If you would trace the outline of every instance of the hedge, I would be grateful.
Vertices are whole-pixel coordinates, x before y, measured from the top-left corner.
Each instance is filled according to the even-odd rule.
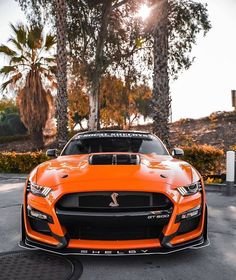
[[[4,153],[0,153],[0,172],[13,173],[28,173],[35,167],[39,164],[49,159],[45,154],[44,152],[30,152],[24,153],[6,152],[2,152]]]
[[[22,141],[31,139],[30,138],[30,136],[28,135],[14,135],[10,136],[0,136],[0,144],[5,144],[17,141]]]
[[[190,147],[180,147],[184,150],[185,154],[183,159],[192,164],[206,179],[208,175],[213,175],[220,174],[224,169],[225,162],[224,155],[224,151],[220,149],[215,148],[211,146],[203,145],[194,145]],[[21,153],[9,152],[0,153],[0,172],[15,173],[29,173],[34,167],[48,159],[44,152],[35,152]]]
[[[215,175],[220,174],[224,171],[225,167],[225,160],[224,151],[215,147],[207,145],[193,145],[191,146],[187,146],[181,147],[184,151],[185,155],[184,155],[183,159],[193,165],[201,174],[203,176],[204,176],[206,179],[208,175]]]

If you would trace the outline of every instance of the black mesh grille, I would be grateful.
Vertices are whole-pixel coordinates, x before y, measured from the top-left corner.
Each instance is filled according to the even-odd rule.
[[[201,218],[199,215],[198,217],[186,220],[181,222],[180,226],[178,230],[178,235],[190,232],[198,228],[199,222],[200,224],[200,218]]]
[[[97,240],[133,240],[146,239],[159,238],[160,235],[163,229],[164,225],[152,226],[144,226],[130,225],[122,227],[118,227],[91,225],[83,225],[79,227],[71,226],[67,227],[68,233],[70,238],[74,239]]]
[[[47,235],[51,235],[51,232],[47,222],[42,220],[31,218],[33,217],[28,217],[28,219],[30,226],[34,231]]]
[[[61,198],[57,204],[57,209],[76,211],[82,210],[83,211],[127,211],[148,210],[169,209],[173,207],[172,203],[165,195],[157,193],[137,192],[120,192],[118,191],[113,193],[111,192],[102,192],[80,193],[75,193],[66,195]],[[117,202],[120,205],[117,207],[111,207],[111,203],[113,202],[112,195],[117,194],[115,195]]]

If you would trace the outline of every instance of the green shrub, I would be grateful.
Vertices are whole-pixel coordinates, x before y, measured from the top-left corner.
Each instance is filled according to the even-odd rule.
[[[4,137],[12,135],[12,131],[9,125],[2,123],[0,123],[0,137]]]
[[[20,141],[29,140],[30,138],[30,136],[28,135],[13,135],[11,136],[4,136],[0,137],[0,144],[10,143],[16,141]]]
[[[0,111],[0,137],[3,136],[8,136],[24,134],[24,136],[27,132],[27,130],[21,120],[18,112],[11,112],[7,110],[6,110],[3,112]]]
[[[207,177],[207,175],[214,175],[222,173],[224,170],[225,159],[224,156],[224,151],[215,147],[207,145],[192,145],[194,146],[190,146],[180,147],[184,150],[185,154],[183,159],[191,164],[200,172],[202,176]]]
[[[24,153],[6,152],[2,152],[4,153],[0,153],[0,172],[11,173],[28,173],[35,167],[39,164],[49,159],[43,152],[30,152]]]
[[[27,132],[27,130],[21,120],[19,115],[17,114],[10,114],[6,116],[4,123],[8,125],[11,129],[12,136],[13,135],[24,134],[24,136]]]

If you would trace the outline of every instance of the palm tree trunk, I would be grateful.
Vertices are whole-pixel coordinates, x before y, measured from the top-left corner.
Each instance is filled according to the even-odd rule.
[[[157,15],[158,17],[158,21],[154,29],[154,39],[153,54],[154,58],[153,91],[153,100],[152,104],[153,116],[153,132],[164,141],[168,148],[169,146],[169,121],[171,105],[171,101],[169,85],[168,62],[168,0],[161,0],[161,4],[158,7]]]
[[[56,16],[57,40],[57,77],[58,87],[56,108],[57,110],[56,114],[57,120],[57,140],[59,148],[64,146],[68,140],[68,117],[67,110],[68,106],[67,85],[67,55],[66,44],[67,38],[66,23],[67,11],[66,0],[55,0]]]

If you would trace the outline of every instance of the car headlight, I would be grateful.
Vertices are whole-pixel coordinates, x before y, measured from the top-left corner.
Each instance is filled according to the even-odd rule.
[[[197,193],[202,190],[202,186],[201,181],[199,181],[197,182],[192,184],[188,186],[178,187],[177,189],[182,196],[189,196]]]
[[[36,184],[29,181],[28,180],[27,189],[28,191],[37,196],[46,197],[47,197],[50,192],[51,192],[51,188],[47,187],[40,186]]]

